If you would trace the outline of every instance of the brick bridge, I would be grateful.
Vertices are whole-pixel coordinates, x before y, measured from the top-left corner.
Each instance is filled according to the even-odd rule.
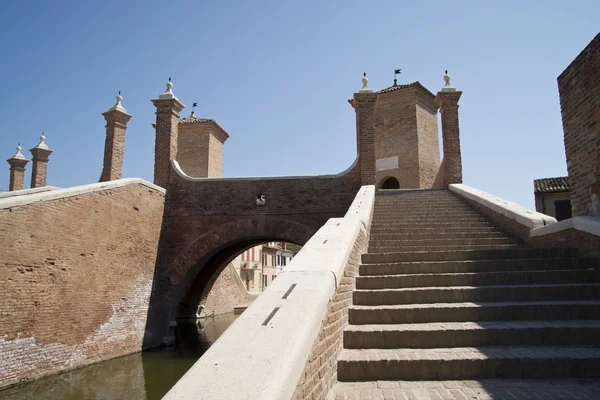
[[[369,185],[409,188],[442,188],[462,180],[457,104],[461,94],[447,82],[436,97],[419,83],[396,85],[376,93],[369,89],[366,77],[361,90],[349,101],[356,113],[357,158],[351,167],[337,175],[261,178],[221,178],[223,142],[229,137],[215,121],[193,117],[179,118],[184,105],[173,95],[171,82],[156,101],[154,185],[140,180],[120,179],[126,127],[130,118],[118,97],[116,105],[103,114],[107,122],[103,172],[99,184],[63,189],[45,187],[48,154],[33,163],[36,186],[0,197],[0,228],[0,239],[7,245],[0,249],[2,272],[0,291],[6,294],[0,307],[1,354],[6,355],[0,363],[0,386],[172,342],[176,317],[194,316],[224,267],[243,250],[264,241],[285,241],[303,245],[330,219],[346,215],[352,204],[361,187]],[[11,188],[22,189],[26,159],[20,152],[8,161],[11,166]],[[439,156],[437,114],[439,107],[442,111],[443,161]],[[264,204],[257,204],[258,196],[264,196]]]
[[[383,185],[385,180],[396,177],[403,187],[428,188],[462,182],[458,117],[458,100],[461,94],[448,83],[436,97],[417,82],[409,85],[397,85],[380,92],[373,92],[368,87],[368,80],[364,77],[362,89],[348,101],[356,111],[357,141],[357,157],[355,163],[345,171],[337,175],[269,178],[210,178],[212,170],[219,176],[221,167],[209,160],[222,150],[204,146],[198,153],[206,152],[209,159],[207,167],[200,167],[188,150],[196,144],[190,134],[190,127],[194,117],[179,120],[179,112],[183,106],[173,94],[169,82],[166,92],[153,102],[157,108],[155,162],[155,184],[167,188],[164,219],[147,324],[147,332],[155,332],[147,345],[156,345],[157,332],[162,332],[163,343],[173,340],[172,328],[177,317],[196,316],[201,302],[205,299],[216,279],[229,262],[246,248],[267,241],[284,241],[304,245],[328,219],[344,216],[361,186],[374,184]],[[445,111],[442,115],[444,162],[440,165],[438,141],[437,110],[441,105]],[[406,130],[409,134],[393,142],[374,138],[394,130]],[[396,164],[377,168],[376,161],[382,159],[388,163],[395,153]],[[203,173],[209,179],[189,177],[184,170]],[[412,164],[397,161],[402,152],[409,154]],[[256,201],[259,195],[265,195],[265,205],[257,205]],[[419,152],[418,145],[426,147],[426,157]]]

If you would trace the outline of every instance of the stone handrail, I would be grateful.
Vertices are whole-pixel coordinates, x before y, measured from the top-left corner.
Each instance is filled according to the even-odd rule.
[[[277,278],[227,330],[175,385],[163,399],[288,399],[292,397],[319,332],[330,301],[340,281],[359,233],[368,229],[373,209],[375,186],[362,186],[345,216],[341,218],[332,218],[310,239],[298,254]]]
[[[76,196],[88,193],[111,189],[131,184],[140,184],[164,194],[166,190],[140,178],[127,178],[117,180],[78,186],[68,188],[51,190],[30,192],[23,195],[0,198],[0,210],[17,206],[21,206],[37,202]]]
[[[518,223],[532,229],[552,224],[557,222],[555,218],[526,208],[515,203],[500,198],[491,194],[470,187],[463,184],[449,184],[449,190],[457,194],[503,215],[508,218],[514,220]]]
[[[18,190],[0,193],[0,199],[12,197],[17,196],[22,196],[37,193],[60,189],[61,188],[50,186],[44,186],[42,187],[34,188]]]
[[[572,218],[560,221],[554,224],[534,229],[530,232],[532,237],[538,237],[571,229],[582,231],[596,236],[600,236],[600,217],[594,216],[577,216]]]

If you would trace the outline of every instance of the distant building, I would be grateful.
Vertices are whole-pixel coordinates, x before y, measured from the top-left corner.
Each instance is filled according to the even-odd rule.
[[[290,263],[296,252],[289,248],[289,244],[285,242],[271,242],[253,247],[240,254],[233,263],[248,292],[260,292],[264,290],[286,266]]]
[[[567,177],[556,177],[554,178],[546,178],[534,180],[534,191],[536,211],[548,215],[555,217],[559,221],[573,217],[572,216],[571,206],[568,181]]]

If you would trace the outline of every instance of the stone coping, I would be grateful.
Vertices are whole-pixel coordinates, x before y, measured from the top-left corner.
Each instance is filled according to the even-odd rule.
[[[17,196],[21,196],[30,194],[43,192],[60,189],[61,188],[50,186],[44,186],[42,187],[26,189],[25,189],[0,193],[0,199]]]
[[[302,374],[314,343],[318,336],[330,300],[334,295],[360,231],[369,226],[375,195],[375,186],[362,186],[344,218],[332,218],[311,238],[287,267],[189,370],[166,395],[163,399],[171,400],[176,399],[291,399]]]
[[[476,202],[501,214],[519,223],[532,229],[537,228],[556,223],[556,219],[550,216],[528,209],[513,202],[508,201],[491,194],[470,187],[463,184],[449,184],[449,190],[461,196]]]
[[[297,176],[277,176],[275,177],[271,176],[267,177],[230,177],[208,178],[195,178],[188,175],[184,172],[176,160],[171,160],[172,169],[182,178],[188,181],[196,182],[203,181],[236,181],[234,180],[259,181],[279,180],[288,179],[298,179],[331,178],[338,178],[348,173],[358,164],[358,156],[350,167],[338,174],[319,175]]]
[[[572,218],[560,221],[560,222],[531,230],[531,237],[538,237],[570,229],[576,229],[593,235],[600,236],[600,216],[577,216]]]
[[[16,196],[0,199],[0,209],[5,209],[17,206],[21,206],[38,202],[70,197],[121,187],[132,184],[140,184],[163,194],[167,192],[162,188],[140,178],[127,178],[118,180],[71,187],[69,188],[51,190],[32,193],[32,192],[22,196]]]

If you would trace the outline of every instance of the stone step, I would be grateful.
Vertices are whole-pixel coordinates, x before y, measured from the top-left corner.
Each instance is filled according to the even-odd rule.
[[[381,217],[392,217],[396,216],[403,217],[413,217],[434,218],[454,216],[473,216],[471,215],[481,216],[480,214],[473,210],[466,207],[462,208],[453,208],[451,209],[443,208],[436,210],[423,211],[416,209],[412,210],[402,209],[384,209],[374,210],[373,215],[374,218]]]
[[[356,289],[388,289],[418,287],[441,287],[464,286],[488,286],[511,285],[546,284],[600,282],[600,271],[596,270],[576,269],[566,270],[517,271],[463,273],[410,274],[405,274],[370,276],[357,276],[356,281]]]
[[[437,252],[450,251],[460,251],[483,250],[504,250],[522,247],[520,245],[513,243],[509,244],[492,244],[470,245],[446,245],[442,244],[434,245],[434,244],[418,246],[419,245],[397,245],[386,247],[369,247],[369,253],[377,254],[384,253],[412,252],[427,251]]]
[[[568,320],[566,321],[509,321],[487,322],[461,322],[439,323],[371,325],[350,325],[344,330],[343,339],[344,349],[360,349],[377,348],[381,349],[404,348],[428,348],[498,346],[546,346],[589,345],[600,346],[600,320]]]
[[[414,304],[371,306],[362,306],[352,305],[349,309],[349,323],[354,325],[373,324],[397,324],[435,322],[499,321],[524,320],[596,320],[600,314],[600,301],[546,301],[544,302],[501,302]]]
[[[412,222],[398,223],[372,223],[370,231],[371,234],[376,234],[389,233],[390,229],[396,231],[391,233],[398,233],[402,231],[425,232],[423,229],[433,229],[439,232],[452,232],[454,231],[467,232],[473,229],[488,228],[499,229],[494,225],[488,221],[468,222],[446,221],[440,222],[422,221],[418,223],[410,221]]]
[[[414,216],[402,216],[376,217],[372,218],[372,225],[379,225],[383,224],[390,225],[415,224],[433,224],[440,225],[466,223],[490,223],[487,219],[479,215],[464,215],[466,216],[444,217],[434,218]]]
[[[415,233],[408,233],[390,234],[385,233],[371,234],[370,237],[371,243],[377,241],[415,240],[449,239],[461,239],[484,238],[490,239],[491,238],[507,238],[511,237],[499,230],[487,229],[487,228],[479,231],[457,232],[441,232],[436,229],[432,229],[433,232]]]
[[[388,381],[336,382],[335,389],[335,400],[384,399],[439,400],[443,399],[478,400],[541,400],[586,399],[600,399],[600,379],[479,379],[473,380],[417,381],[398,380]]]
[[[574,269],[586,269],[593,268],[598,269],[600,266],[600,260],[595,258],[577,258],[570,257],[566,258],[533,258],[511,259],[474,260],[452,261],[425,261],[407,262],[362,264],[359,268],[359,274],[363,276],[410,274],[456,273],[498,272],[513,271],[557,270]]]
[[[506,236],[506,233],[496,227],[490,226],[472,226],[467,229],[459,227],[450,228],[446,227],[444,229],[428,227],[422,228],[417,225],[412,226],[397,226],[390,228],[378,227],[380,228],[370,230],[370,237],[373,238],[388,236],[393,235],[392,238],[403,237],[416,235],[422,237],[426,237],[434,238],[434,235],[444,236],[458,234],[467,235],[474,234],[497,233],[501,233]]]
[[[479,287],[467,286],[439,287],[426,287],[395,289],[363,290],[354,290],[353,295],[353,305],[387,305],[433,303],[454,303],[503,301],[510,302],[514,301],[531,302],[555,300],[562,301],[594,300],[600,298],[600,284],[594,283],[587,283],[583,284],[563,284],[488,286]]]
[[[382,248],[404,247],[417,246],[424,246],[431,245],[436,246],[443,245],[481,245],[512,244],[516,243],[515,239],[508,237],[482,237],[456,238],[451,235],[448,235],[444,238],[418,239],[390,240],[375,240],[371,239],[369,243],[369,249]]]
[[[526,258],[577,257],[577,249],[567,248],[539,249],[523,248],[518,249],[498,250],[471,250],[449,251],[421,251],[405,252],[383,253],[368,253],[362,255],[362,263],[384,263],[414,261],[450,261],[473,260],[510,259]]]
[[[513,347],[492,346],[479,348],[463,347],[428,349],[394,349],[342,350],[338,359],[338,381],[403,380],[433,380],[456,379],[501,378],[591,378],[600,376],[600,348],[591,346],[548,347],[544,346],[517,346]]]

